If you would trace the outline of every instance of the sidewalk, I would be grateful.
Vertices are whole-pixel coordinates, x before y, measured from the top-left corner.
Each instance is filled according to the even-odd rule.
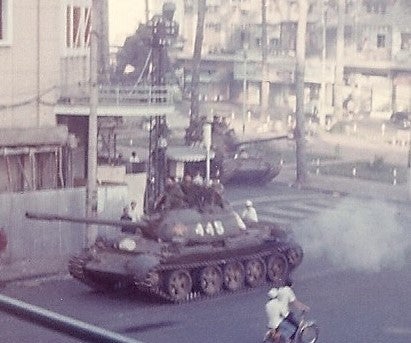
[[[0,260],[0,287],[12,282],[55,276],[59,275],[63,276],[68,274],[68,264],[69,256],[65,257],[57,257],[32,260],[31,259],[10,263]]]
[[[406,185],[393,185],[370,181],[352,178],[324,175],[318,174],[320,175],[309,174],[307,184],[302,187],[302,189],[311,190],[315,190],[327,192],[335,192],[343,194],[349,194],[355,197],[393,201],[398,202],[408,202],[408,194]],[[295,184],[296,180],[295,166],[290,165],[284,167],[274,181],[277,182],[289,185],[290,187]]]

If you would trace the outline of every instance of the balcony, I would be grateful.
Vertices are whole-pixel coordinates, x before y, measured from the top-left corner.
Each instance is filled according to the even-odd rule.
[[[99,116],[143,116],[170,114],[175,112],[174,98],[176,91],[171,85],[157,86],[142,85],[136,86],[104,85],[99,85],[99,100],[97,110]],[[75,86],[63,88],[58,103],[55,108],[55,113],[62,115],[88,115],[90,110],[90,101],[89,88],[87,84],[79,84]]]

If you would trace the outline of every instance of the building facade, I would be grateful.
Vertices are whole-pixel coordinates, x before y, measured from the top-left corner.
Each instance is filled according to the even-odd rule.
[[[73,141],[70,137],[66,128],[57,127],[55,106],[62,93],[72,84],[84,83],[88,80],[90,19],[91,0],[0,0],[0,72],[2,76],[0,87],[0,172],[0,192],[31,190],[62,187],[70,183],[69,170],[67,163]]]
[[[84,185],[87,174],[88,117],[90,112],[90,43],[92,15],[92,5],[95,5],[94,27],[98,32],[98,51],[99,97],[97,110],[99,131],[99,141],[115,137],[114,128],[110,132],[110,137],[102,137],[108,123],[121,122],[121,117],[147,116],[173,113],[172,96],[166,87],[155,89],[147,86],[123,88],[109,83],[108,59],[108,9],[107,0],[0,0],[0,71],[2,78],[0,85],[0,192],[10,192]],[[110,154],[116,155],[110,146]]]
[[[344,73],[343,100],[344,113],[350,115],[367,115],[384,118],[395,110],[411,110],[411,51],[410,47],[411,25],[411,7],[406,1],[376,0],[351,1],[347,0],[345,4],[344,19],[344,51],[342,60]],[[260,104],[262,46],[261,1],[241,0],[208,0],[204,32],[202,73],[204,80],[201,87],[204,94],[213,94],[212,99],[223,99],[238,102],[242,102],[242,83],[246,77],[247,89],[247,103],[249,107]],[[295,110],[295,94],[294,81],[296,33],[299,14],[298,1],[280,0],[266,0],[267,29],[268,75],[270,83],[270,108],[274,117]],[[306,87],[306,106],[308,111],[321,105],[324,112],[332,113],[334,105],[333,91],[335,82],[338,7],[330,1],[326,6],[320,1],[311,5],[308,14],[305,79]],[[185,0],[184,5],[184,18],[182,30],[186,44],[179,58],[186,63],[186,74],[190,73],[190,66],[188,61],[192,56],[196,28],[197,9],[195,0]],[[227,88],[221,95],[215,94],[221,92],[221,84],[215,86],[204,76],[217,74],[225,81]],[[224,64],[225,76],[220,73],[220,64]],[[320,101],[321,85],[325,96]]]

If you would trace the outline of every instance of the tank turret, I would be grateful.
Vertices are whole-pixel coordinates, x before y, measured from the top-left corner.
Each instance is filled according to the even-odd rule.
[[[245,287],[255,287],[266,282],[279,286],[289,282],[290,274],[301,262],[303,256],[301,247],[295,243],[290,232],[273,223],[263,222],[246,225],[230,205],[225,203],[223,207],[214,205],[201,210],[197,208],[182,208],[168,209],[144,216],[139,222],[134,223],[126,221],[86,218],[27,212],[26,217],[33,219],[51,221],[65,221],[109,226],[135,228],[135,234],[125,233],[118,229],[118,235],[110,239],[99,238],[93,246],[82,253],[71,258],[69,264],[69,272],[75,278],[95,289],[114,289],[120,287],[133,287],[142,292],[173,302],[185,301],[197,297],[213,296],[225,292],[234,292]]]
[[[287,139],[288,135],[282,134],[264,138],[244,139],[240,139],[229,125],[225,117],[218,116],[214,116],[212,123],[212,148],[215,154],[212,164],[212,172],[214,177],[218,177],[223,183],[236,182],[266,183],[274,179],[279,173],[281,169],[281,156],[270,149],[265,149],[265,144],[270,141],[283,139]],[[203,139],[202,134],[203,126],[206,121],[205,116],[192,121],[186,131],[185,140],[187,145],[191,145],[201,143]]]

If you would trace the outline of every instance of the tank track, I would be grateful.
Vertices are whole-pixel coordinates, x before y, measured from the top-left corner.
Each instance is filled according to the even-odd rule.
[[[223,286],[218,293],[211,295],[204,294],[199,291],[189,293],[185,299],[175,299],[158,287],[152,287],[148,286],[143,283],[134,283],[138,291],[146,294],[160,301],[177,304],[207,299],[215,298],[228,295],[248,292],[264,285],[269,285],[273,286],[272,282],[266,278],[258,286],[254,287],[244,285],[239,289],[235,291],[226,290]],[[233,262],[239,262],[244,264],[244,262],[253,259],[260,258],[264,259],[276,252],[270,251],[266,251],[258,253],[228,258],[227,259],[213,260],[192,263],[176,264],[166,264],[160,265],[152,271],[159,273],[159,274],[180,269],[193,270],[210,266],[219,266]],[[275,253],[282,254],[286,260],[287,258],[284,251],[280,250]],[[286,276],[288,280],[290,276],[290,270],[288,270]],[[280,286],[280,284],[276,284],[275,286]]]
[[[85,273],[84,272],[84,268],[85,264],[91,260],[91,257],[86,253],[82,253],[81,255],[77,256],[71,256],[68,265],[69,274],[83,283],[95,289],[97,285],[93,281],[86,277]]]
[[[138,291],[159,301],[177,304],[207,299],[215,298],[228,295],[248,292],[258,287],[265,285],[269,285],[273,286],[273,282],[266,278],[256,287],[244,285],[239,289],[235,291],[226,290],[223,286],[218,293],[211,295],[207,295],[196,291],[189,293],[185,299],[175,299],[157,286],[153,287],[141,282],[135,282],[134,286]],[[155,273],[162,274],[169,272],[182,269],[189,270],[194,270],[210,266],[219,266],[234,262],[244,263],[246,261],[259,258],[264,259],[273,254],[278,253],[282,255],[287,260],[285,252],[282,248],[275,251],[265,251],[257,253],[222,259],[188,263],[184,263],[162,264],[151,271]],[[70,274],[79,281],[96,290],[102,290],[106,289],[108,285],[103,285],[92,280],[84,273],[84,265],[93,258],[86,252],[80,255],[71,257],[69,261],[68,268]],[[288,270],[286,277],[289,278],[291,270]],[[279,287],[279,284],[274,285]]]

